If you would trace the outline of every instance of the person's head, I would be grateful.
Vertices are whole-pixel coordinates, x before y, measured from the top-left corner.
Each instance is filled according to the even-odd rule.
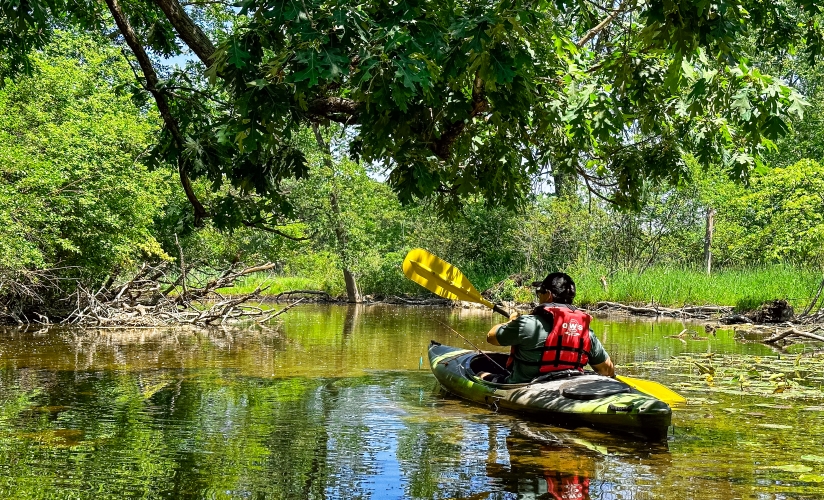
[[[533,282],[531,286],[536,287],[539,303],[543,303],[552,302],[564,304],[571,304],[576,294],[575,284],[571,277],[564,273],[557,272],[551,273],[542,281]]]

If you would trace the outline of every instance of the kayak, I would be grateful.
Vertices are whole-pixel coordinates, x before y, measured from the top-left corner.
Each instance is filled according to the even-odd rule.
[[[486,356],[503,366],[508,354],[496,352],[481,353],[440,344],[433,340],[430,345],[428,355],[433,374],[445,390],[461,398],[500,409],[519,413],[544,422],[566,427],[588,426],[601,430],[632,434],[650,440],[665,439],[671,422],[671,409],[666,403],[636,390],[623,382],[591,372],[565,370],[544,375],[528,383],[518,384],[495,383],[479,378],[477,372],[501,372]]]

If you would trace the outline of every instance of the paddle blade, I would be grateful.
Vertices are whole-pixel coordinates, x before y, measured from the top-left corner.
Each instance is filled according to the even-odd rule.
[[[634,378],[622,376],[616,376],[617,379],[629,385],[640,392],[650,395],[670,405],[682,404],[687,401],[684,397],[660,383],[648,380]]]
[[[403,272],[411,280],[438,295],[451,300],[459,300],[480,303],[491,308],[495,307],[492,303],[483,298],[467,278],[455,267],[423,249],[418,248],[410,251],[403,262]]]

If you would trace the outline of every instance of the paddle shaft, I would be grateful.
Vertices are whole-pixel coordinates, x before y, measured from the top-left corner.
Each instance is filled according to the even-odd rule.
[[[496,312],[508,318],[510,317],[510,313],[509,313],[499,305],[495,304],[493,308],[492,308],[494,312]]]
[[[511,372],[496,362],[489,356],[473,343],[450,326],[442,322],[438,321],[438,322],[450,330],[474,348],[496,366],[508,375],[511,375]]]

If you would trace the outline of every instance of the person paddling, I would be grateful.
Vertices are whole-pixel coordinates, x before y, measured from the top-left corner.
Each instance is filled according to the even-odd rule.
[[[576,293],[574,280],[566,273],[551,273],[543,280],[532,284],[536,289],[539,304],[530,315],[511,314],[509,322],[494,325],[487,334],[487,342],[493,345],[511,346],[511,352],[506,364],[511,373],[502,383],[526,383],[541,375],[560,370],[581,370],[588,364],[599,374],[614,377],[614,366],[607,352],[589,327],[591,316],[571,305]]]

